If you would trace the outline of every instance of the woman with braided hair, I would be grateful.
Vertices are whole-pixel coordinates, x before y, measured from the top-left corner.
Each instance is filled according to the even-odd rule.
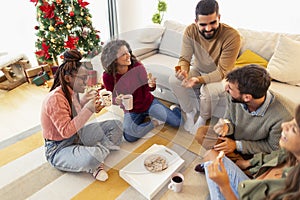
[[[42,106],[41,119],[42,130],[45,141],[45,154],[49,163],[56,168],[63,171],[76,172],[87,172],[92,174],[97,180],[104,181],[108,178],[107,174],[103,169],[103,163],[105,159],[109,154],[111,150],[119,150],[119,146],[122,140],[122,123],[118,120],[108,120],[86,124],[92,114],[100,112],[104,106],[97,100],[97,91],[91,91],[85,93],[87,74],[87,70],[80,62],[82,55],[76,50],[70,50],[64,53],[64,62],[61,64],[56,72],[53,85],[45,99]],[[79,93],[84,93],[80,99]]]

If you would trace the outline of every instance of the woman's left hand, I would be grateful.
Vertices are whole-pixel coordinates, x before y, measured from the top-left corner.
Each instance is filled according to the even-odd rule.
[[[154,88],[156,85],[156,78],[148,75],[149,76],[148,79],[148,86],[152,88]]]

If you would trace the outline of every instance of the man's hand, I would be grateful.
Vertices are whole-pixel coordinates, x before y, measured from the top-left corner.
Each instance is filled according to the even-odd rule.
[[[230,121],[226,119],[220,118],[213,128],[213,129],[219,136],[223,136],[223,137],[227,135],[229,130],[229,126],[227,125],[231,122]]]
[[[236,148],[236,144],[235,141],[229,138],[225,137],[218,137],[218,139],[222,139],[220,140],[224,141],[216,145],[214,145],[214,150],[219,151],[224,151],[225,154],[231,153],[232,151],[233,153]]]
[[[183,70],[178,70],[175,75],[176,78],[182,81],[185,79],[187,79],[188,75],[187,71]]]
[[[186,88],[191,88],[197,84],[199,83],[199,81],[197,77],[190,77],[192,78],[182,80],[182,81],[181,85]]]
[[[239,166],[240,169],[244,170],[251,166],[250,161],[250,160],[239,159],[234,163],[238,166]]]

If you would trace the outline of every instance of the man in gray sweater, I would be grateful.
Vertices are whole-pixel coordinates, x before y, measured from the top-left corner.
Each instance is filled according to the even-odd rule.
[[[214,126],[204,126],[198,129],[196,136],[196,140],[207,150],[212,148],[217,151],[224,151],[225,155],[235,161],[238,159],[247,158],[256,153],[262,152],[269,153],[279,148],[279,141],[281,133],[281,123],[292,119],[292,114],[285,104],[282,97],[268,90],[271,82],[271,78],[265,68],[252,64],[233,70],[227,74],[226,78],[227,82],[225,89],[230,95],[228,95],[228,105],[224,118],[219,120]]]

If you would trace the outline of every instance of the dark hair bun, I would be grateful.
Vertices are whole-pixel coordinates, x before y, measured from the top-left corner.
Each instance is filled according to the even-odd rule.
[[[73,50],[69,50],[64,53],[64,62],[70,62],[75,61],[77,62],[81,60],[82,58],[82,57],[81,53],[77,50],[75,49],[71,49]]]

